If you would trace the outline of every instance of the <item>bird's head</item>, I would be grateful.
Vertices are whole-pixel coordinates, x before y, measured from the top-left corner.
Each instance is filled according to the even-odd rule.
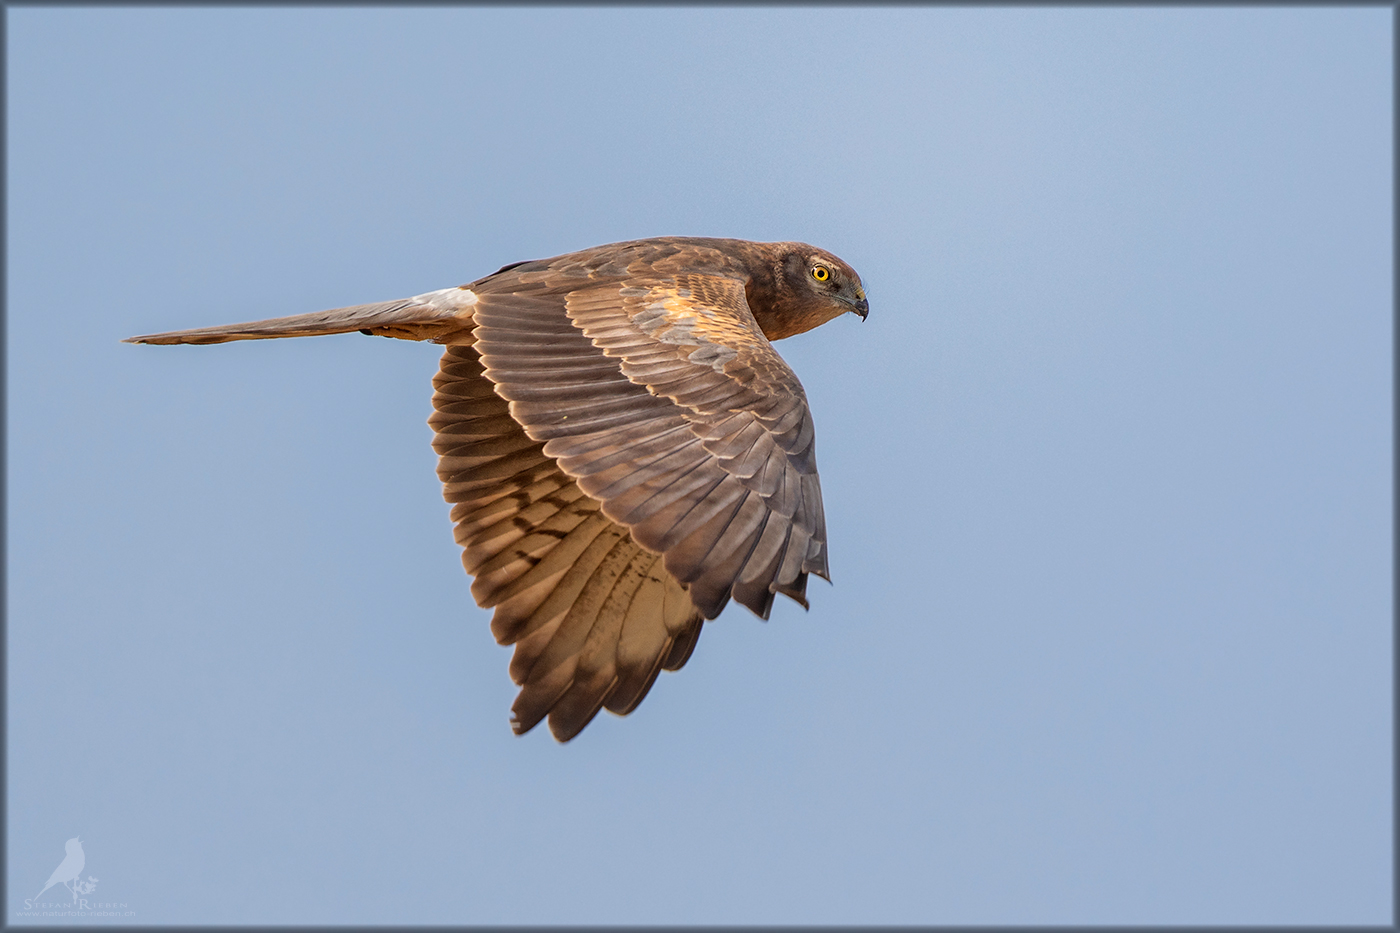
[[[828,252],[802,243],[773,244],[780,248],[772,293],[765,314],[760,315],[758,307],[753,308],[757,320],[769,339],[776,340],[812,329],[847,312],[855,313],[864,321],[868,313],[868,302],[860,277],[850,265]]]

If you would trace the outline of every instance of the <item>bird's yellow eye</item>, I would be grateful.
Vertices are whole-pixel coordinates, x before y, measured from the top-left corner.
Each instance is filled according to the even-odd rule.
[[[826,282],[830,277],[831,273],[825,266],[815,266],[812,270],[812,275],[818,282]]]

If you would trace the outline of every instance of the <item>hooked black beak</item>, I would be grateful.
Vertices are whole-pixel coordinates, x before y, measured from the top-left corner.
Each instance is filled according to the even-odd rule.
[[[855,313],[857,313],[863,321],[867,318],[869,308],[867,299],[863,297],[852,303],[852,307]]]

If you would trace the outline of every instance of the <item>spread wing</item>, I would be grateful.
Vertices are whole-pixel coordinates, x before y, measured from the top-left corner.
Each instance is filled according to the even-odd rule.
[[[777,591],[803,602],[807,573],[827,574],[825,535],[810,413],[800,383],[759,330],[746,305],[742,281],[716,276],[678,275],[647,283],[636,280],[574,288],[564,296],[565,318],[547,297],[484,295],[475,313],[478,351],[499,394],[512,402],[510,413],[587,495],[601,503],[604,515],[626,528],[640,545],[663,554],[665,568],[689,588],[691,599],[706,618],[715,618],[731,596],[765,618]]]
[[[570,739],[603,707],[623,715],[639,704],[661,668],[678,669],[690,655],[704,618],[715,618],[732,597],[766,619],[777,591],[803,603],[807,573],[827,574],[825,534],[809,411],[800,384],[751,319],[741,282],[715,276],[669,276],[651,281],[553,282],[558,270],[522,274],[508,293],[481,282],[471,346],[450,346],[436,381],[434,426],[443,481],[477,602],[495,610],[491,629],[500,643],[516,645],[510,673],[522,689],[513,709],[516,731],[528,730],[547,714],[556,738]]]
[[[587,496],[510,415],[508,403],[497,395],[473,346],[448,346],[434,383],[434,446],[440,456],[438,469],[467,571],[475,577],[472,594],[482,607],[495,607],[491,629],[499,643],[516,645],[509,672],[522,689],[512,709],[514,730],[525,733],[548,714],[551,732],[563,742],[576,735],[603,706],[624,716],[642,700],[663,667],[674,670],[686,663],[703,622],[682,586],[662,568],[660,556],[637,545],[627,532],[602,514],[599,502]]]

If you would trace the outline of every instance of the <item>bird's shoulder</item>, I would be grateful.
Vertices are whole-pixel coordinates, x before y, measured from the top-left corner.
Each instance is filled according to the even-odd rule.
[[[511,264],[468,286],[480,301],[477,321],[504,321],[493,309],[525,320],[542,321],[541,315],[559,315],[585,331],[600,350],[624,363],[635,363],[637,354],[653,358],[655,349],[670,348],[678,360],[730,377],[766,395],[775,390],[802,396],[801,384],[772,347],[749,304],[752,280],[767,275],[782,252],[802,244],[766,243],[727,238],[661,237],[606,244],[554,257]]]
[[[665,236],[605,244],[548,258],[511,263],[467,286],[479,294],[526,290],[538,292],[569,291],[592,284],[616,283],[649,276],[704,275],[744,282],[768,270],[787,243],[766,243],[727,238]]]

